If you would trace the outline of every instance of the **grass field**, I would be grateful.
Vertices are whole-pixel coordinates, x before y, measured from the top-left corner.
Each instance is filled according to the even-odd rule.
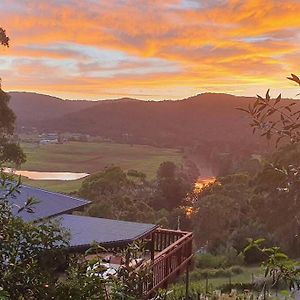
[[[80,188],[83,179],[77,180],[66,181],[58,180],[32,180],[25,177],[22,177],[22,183],[32,186],[51,191],[63,193],[70,193],[76,191]]]
[[[131,146],[126,144],[106,143],[95,143],[72,142],[64,144],[57,144],[41,145],[25,143],[21,145],[27,156],[27,162],[21,166],[21,170],[38,171],[75,172],[94,173],[103,170],[106,166],[115,165],[122,167],[124,170],[135,169],[140,171],[146,174],[148,179],[154,178],[161,162],[166,161],[172,161],[177,164],[182,164],[182,155],[179,151],[175,149],[157,148],[149,146],[139,145],[135,145]],[[29,184],[54,191],[65,192],[70,192],[78,189],[82,180],[68,181],[46,181],[24,179],[23,182]]]

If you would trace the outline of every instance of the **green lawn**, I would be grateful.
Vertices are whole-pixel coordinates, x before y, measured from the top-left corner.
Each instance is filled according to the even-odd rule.
[[[115,165],[122,167],[124,170],[135,169],[145,173],[148,179],[154,178],[157,170],[161,162],[166,161],[172,161],[177,164],[182,164],[182,155],[178,150],[174,149],[159,148],[141,145],[133,145],[110,143],[96,143],[71,142],[63,144],[43,145],[24,143],[20,146],[22,146],[27,156],[27,162],[21,166],[21,170],[38,171],[77,172],[94,173],[103,170],[106,166]],[[24,179],[25,183],[55,191],[66,192],[74,191],[80,186],[81,180],[71,181],[39,181]]]
[[[81,185],[81,183],[83,179],[77,180],[66,181],[56,180],[31,180],[25,177],[22,177],[22,183],[32,186],[51,191],[63,193],[70,193],[78,190]]]

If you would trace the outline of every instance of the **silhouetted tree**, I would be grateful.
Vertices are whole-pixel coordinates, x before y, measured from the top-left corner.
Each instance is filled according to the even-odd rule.
[[[14,112],[10,109],[8,105],[10,96],[4,92],[1,87],[1,78],[0,80],[0,167],[3,163],[10,162],[19,165],[25,161],[25,156],[19,145],[14,140],[13,133],[14,135],[14,126],[16,118]],[[0,41],[1,45],[8,46],[9,39],[6,35],[5,31],[0,27]]]
[[[155,209],[160,209],[164,208],[168,210],[173,210],[171,209],[178,208],[182,204],[187,194],[191,189],[191,184],[188,183],[183,175],[178,173],[176,165],[172,162],[169,161],[161,163],[161,164],[157,172],[157,193],[153,201],[153,205]]]

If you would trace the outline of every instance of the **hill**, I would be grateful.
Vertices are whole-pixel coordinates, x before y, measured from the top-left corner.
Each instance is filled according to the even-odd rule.
[[[79,101],[63,100],[59,98],[51,96],[34,93],[24,92],[10,92],[11,99],[10,100],[10,106],[14,111],[17,117],[17,125],[27,127],[31,126],[35,126],[38,122],[61,117],[68,113],[76,112],[94,105],[94,103],[90,101],[85,101],[81,100]]]
[[[245,107],[253,98],[240,97],[224,94],[207,93],[181,100],[173,101],[143,101],[127,98],[115,100],[96,101],[66,100],[44,95],[29,93],[20,93],[12,92],[10,105],[16,113],[18,126],[27,127],[34,126],[40,131],[74,132],[106,137],[118,142],[173,147],[191,145],[200,143],[205,144],[220,144],[219,147],[224,147],[224,152],[228,147],[232,148],[236,144],[249,145],[258,141],[251,133],[247,116],[234,108],[239,107]]]
[[[50,120],[39,122],[38,127],[44,130],[59,131],[73,131],[95,135],[99,135],[119,141],[125,141],[134,143],[151,144],[167,146],[182,145],[190,144],[194,141],[199,140],[219,140],[234,141],[238,140],[250,132],[246,116],[234,108],[247,106],[250,99],[223,94],[202,94],[187,99],[175,101],[124,101],[96,102],[93,106],[82,109],[80,111],[68,112],[63,116],[59,116]]]

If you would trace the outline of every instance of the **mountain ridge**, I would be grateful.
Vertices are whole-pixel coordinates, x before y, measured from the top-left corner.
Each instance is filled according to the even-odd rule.
[[[10,93],[11,97],[10,105],[16,114],[18,127],[26,128],[35,127],[40,132],[70,132],[86,134],[108,138],[118,142],[145,144],[160,146],[180,147],[200,143],[219,143],[232,147],[238,143],[249,145],[257,143],[259,137],[251,135],[248,116],[235,108],[240,107],[244,108],[256,98],[244,97],[221,93],[204,93],[178,100],[147,101],[129,98],[122,98],[114,100],[100,100],[96,101],[80,100],[63,100],[59,98],[40,94],[20,93]]]

